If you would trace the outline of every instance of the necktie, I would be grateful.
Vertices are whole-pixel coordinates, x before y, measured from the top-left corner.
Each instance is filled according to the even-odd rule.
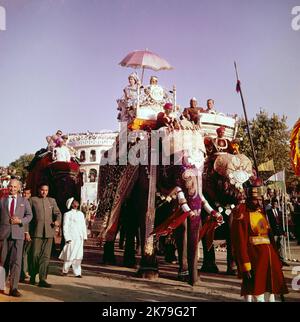
[[[274,209],[274,213],[277,224],[279,224],[279,219],[277,211],[277,209]]]
[[[13,217],[14,216],[15,204],[15,197],[12,197],[11,203],[10,206],[10,216]]]

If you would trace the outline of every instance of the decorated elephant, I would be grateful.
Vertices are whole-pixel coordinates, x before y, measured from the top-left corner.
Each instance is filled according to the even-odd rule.
[[[200,214],[202,207],[216,218],[218,214],[209,206],[202,193],[202,177],[205,149],[200,128],[187,121],[181,121],[179,130],[162,129],[159,134],[159,146],[158,150],[153,150],[154,130],[146,140],[148,148],[145,158],[151,160],[150,165],[130,165],[100,165],[99,190],[99,201],[97,213],[97,222],[100,240],[105,242],[104,249],[104,260],[114,262],[113,247],[118,228],[118,224],[121,211],[126,211],[127,230],[124,259],[124,263],[129,266],[135,264],[134,236],[138,227],[140,231],[141,247],[141,259],[138,272],[140,276],[151,278],[158,275],[158,266],[156,256],[155,241],[159,235],[167,234],[176,228],[177,243],[180,265],[179,272],[188,275],[190,284],[194,285],[198,281],[197,263],[199,232],[201,224]],[[154,229],[155,217],[158,212],[156,198],[158,191],[168,199],[173,200],[169,209],[170,213],[168,219]],[[141,153],[143,140],[134,145],[135,153]],[[118,140],[112,150],[119,151],[120,145]],[[159,151],[157,159],[153,156]],[[110,150],[109,154],[115,154]]]
[[[49,196],[55,198],[58,206],[63,215],[67,210],[66,205],[67,198],[73,197],[80,202],[80,196],[82,183],[82,177],[78,163],[74,161],[68,162],[63,162],[59,161],[53,162],[50,152],[44,152],[42,154],[38,154],[32,164],[28,168],[29,172],[26,181],[26,187],[31,189],[32,196],[38,195],[38,189],[41,184],[45,184],[49,185]],[[55,244],[61,244],[61,248],[64,242],[59,233],[55,237]]]
[[[55,198],[62,213],[67,211],[65,203],[68,198],[73,197],[80,201],[80,196],[82,181],[79,164],[75,161],[67,162],[63,162],[59,161],[53,162],[50,152],[46,152],[39,158],[35,161],[33,165],[29,165],[29,172],[26,181],[26,187],[31,189],[32,196],[37,196],[40,184],[49,184],[49,196]]]
[[[244,195],[244,185],[252,175],[252,164],[249,158],[242,154],[238,153],[233,154],[224,152],[225,153],[218,153],[212,160],[208,158],[205,165],[205,169],[203,177],[204,194],[211,205],[217,209],[223,216],[224,220],[224,224],[216,229],[214,239],[226,240],[227,252],[227,269],[226,273],[230,275],[235,275],[235,264],[232,253],[230,235],[230,229],[232,217],[231,213],[233,209],[238,203],[243,201]],[[213,244],[204,237],[202,240],[203,246],[203,254],[204,256],[201,272],[218,273],[219,271],[215,261],[215,252]],[[207,214],[203,213],[203,219],[205,222]],[[213,164],[211,167],[211,161]]]

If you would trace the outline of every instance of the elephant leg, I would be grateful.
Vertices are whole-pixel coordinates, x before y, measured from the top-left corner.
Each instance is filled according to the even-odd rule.
[[[187,282],[189,273],[188,269],[187,248],[187,220],[184,220],[186,221],[175,230],[175,235],[176,243],[178,254],[179,269],[178,274],[178,278],[179,280]]]
[[[114,241],[106,241],[104,245],[103,262],[104,264],[108,264],[115,265],[116,261],[114,251],[114,242],[116,241],[112,240]]]
[[[187,256],[188,260],[189,280],[189,284],[194,285],[196,284],[199,278],[198,275],[198,271],[197,267],[198,257],[199,228],[200,228],[201,217],[199,216],[188,217],[187,242]]]
[[[170,237],[165,240],[165,260],[166,262],[175,264],[177,262],[176,253],[175,255],[176,249],[174,243]]]
[[[124,257],[124,266],[129,267],[135,267],[136,263],[135,252],[135,236],[134,232],[130,231],[126,232],[125,248]]]
[[[136,263],[135,252],[135,240],[136,232],[138,228],[138,218],[136,209],[134,203],[134,198],[130,198],[127,202],[126,207],[125,206],[122,213],[123,215],[123,225],[125,244],[125,248],[123,262],[124,266],[129,267],[135,267]]]
[[[153,279],[158,277],[158,263],[156,255],[155,245],[155,241],[154,237],[151,233],[153,229],[155,220],[155,203],[156,181],[156,166],[151,165],[148,174],[146,170],[146,167],[142,167],[140,173],[139,180],[137,188],[137,196],[136,201],[138,218],[140,218],[141,247],[142,253],[139,270],[138,269],[137,276],[149,279]]]
[[[120,229],[120,234],[119,245],[119,249],[124,249],[125,235],[126,234],[124,224],[121,224]]]
[[[207,242],[205,236],[203,239],[202,237],[203,253],[203,262],[202,266],[200,270],[201,272],[214,273],[219,273],[219,270],[216,264],[215,255],[215,250],[213,244],[210,250],[208,250],[207,246]]]
[[[158,263],[153,243],[150,244],[152,249],[151,248],[148,252],[146,245],[147,240],[146,236],[146,232],[145,221],[143,221],[140,226],[140,238],[141,254],[141,258],[138,271],[137,272],[137,276],[140,277],[150,279],[154,279],[158,277]]]

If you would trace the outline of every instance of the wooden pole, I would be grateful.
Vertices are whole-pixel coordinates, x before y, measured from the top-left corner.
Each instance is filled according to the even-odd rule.
[[[244,113],[247,129],[247,131],[251,147],[254,164],[257,174],[258,177],[259,175],[258,166],[253,142],[249,125],[246,108],[240,82],[238,75],[237,66],[235,61],[234,63],[237,81],[237,90],[240,94],[241,99]]]

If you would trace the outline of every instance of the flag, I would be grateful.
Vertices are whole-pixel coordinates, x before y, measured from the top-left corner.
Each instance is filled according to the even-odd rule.
[[[237,80],[236,89],[237,93],[239,93],[241,89],[240,86],[241,83],[240,80]]]
[[[275,171],[275,169],[273,160],[274,159],[270,160],[261,164],[258,166],[258,170],[263,172],[266,171]]]
[[[293,168],[296,175],[300,176],[300,118],[299,118],[294,127],[292,131],[290,142],[291,152],[291,159]]]
[[[283,181],[284,183],[285,179],[285,171],[283,170],[273,175],[269,178],[268,179],[267,181]]]

